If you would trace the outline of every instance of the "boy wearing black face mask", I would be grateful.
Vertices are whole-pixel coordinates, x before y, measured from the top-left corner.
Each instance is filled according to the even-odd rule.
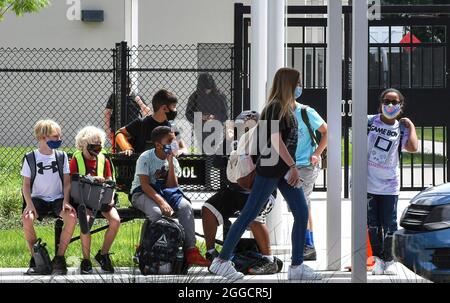
[[[92,176],[96,181],[101,182],[113,179],[112,168],[111,164],[108,158],[101,152],[103,148],[106,137],[105,133],[99,128],[92,126],[88,126],[80,130],[75,138],[77,150],[73,155],[70,165],[70,170],[71,174],[88,175]],[[106,218],[109,225],[104,237],[103,245],[94,258],[99,264],[104,272],[110,273],[114,273],[114,268],[111,261],[109,252],[120,226],[120,217],[114,205],[114,198],[111,203],[102,205],[100,210],[104,218]],[[85,234],[81,233],[80,237],[82,248],[83,259],[80,265],[80,274],[88,274],[92,273],[92,264],[90,260],[90,256],[91,238],[90,234]],[[88,221],[93,214],[91,209],[88,209],[87,216]],[[74,207],[79,207],[75,203]]]
[[[172,93],[166,90],[160,90],[152,97],[152,105],[154,114],[141,119],[137,119],[124,127],[120,128],[116,136],[116,143],[122,151],[122,152],[128,156],[134,153],[138,153],[139,154],[155,146],[153,145],[151,139],[151,133],[156,127],[163,126],[171,127],[171,122],[176,118],[177,110],[176,112],[177,98]],[[187,149],[184,143],[181,139],[177,139],[180,150],[178,154],[187,153]]]
[[[49,216],[54,217],[62,217],[64,222],[64,228],[62,232],[58,250],[56,255],[52,262],[53,269],[52,274],[61,274],[65,275],[67,272],[67,267],[64,255],[73,233],[76,223],[76,213],[69,203],[70,191],[70,181],[68,157],[65,153],[57,150],[62,144],[61,135],[61,128],[57,123],[51,120],[41,120],[36,123],[34,130],[35,136],[39,141],[38,149],[27,154],[24,158],[21,174],[23,178],[23,183],[22,192],[24,201],[22,218],[24,230],[24,235],[31,253],[33,250],[33,246],[37,240],[36,233],[33,224],[36,219],[41,220],[45,217]],[[36,274],[36,263],[32,256],[27,274]]]
[[[134,207],[144,212],[147,217],[151,222],[155,222],[160,219],[163,215],[169,217],[175,213],[185,232],[185,253],[188,264],[192,265],[209,266],[210,262],[201,256],[199,250],[195,247],[196,243],[194,217],[194,213],[190,202],[184,195],[178,186],[177,174],[181,171],[178,161],[174,156],[177,152],[177,142],[175,136],[170,127],[162,126],[154,129],[152,133],[151,138],[154,143],[155,147],[141,154],[137,161],[135,174],[131,189],[132,203]]]

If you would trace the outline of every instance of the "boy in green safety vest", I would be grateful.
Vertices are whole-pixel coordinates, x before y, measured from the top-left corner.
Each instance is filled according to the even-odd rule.
[[[70,174],[89,175],[99,182],[104,182],[108,180],[114,180],[114,172],[112,163],[109,160],[102,152],[106,137],[105,132],[97,127],[87,126],[78,132],[75,139],[77,150],[73,155],[70,165]],[[105,234],[103,245],[94,258],[100,265],[103,271],[109,273],[113,273],[114,269],[110,257],[109,251],[120,227],[120,218],[116,208],[114,206],[114,198],[110,204],[104,204],[100,210],[102,213],[103,217],[107,219],[109,226]],[[92,264],[90,260],[90,254],[91,238],[90,234],[86,234],[80,233],[82,248],[83,259],[80,265],[80,270],[81,274],[87,274],[92,273]],[[87,218],[88,222],[92,215],[92,211],[88,207]]]

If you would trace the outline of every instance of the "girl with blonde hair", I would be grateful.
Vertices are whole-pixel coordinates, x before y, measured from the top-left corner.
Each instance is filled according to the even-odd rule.
[[[249,197],[240,215],[230,229],[219,257],[215,258],[210,268],[210,272],[234,280],[241,279],[244,275],[236,271],[231,261],[233,251],[239,240],[249,224],[256,218],[272,192],[278,188],[288,204],[294,217],[294,224],[292,230],[292,264],[289,268],[288,273],[289,280],[312,280],[321,279],[321,275],[316,273],[310,268],[303,264],[303,249],[305,242],[305,234],[308,217],[308,209],[303,191],[300,186],[301,182],[296,166],[295,157],[298,136],[297,129],[297,121],[294,113],[295,107],[294,94],[300,84],[300,74],[297,70],[289,68],[281,68],[275,75],[272,88],[267,102],[262,112],[261,119],[258,126],[260,132],[262,127],[267,125],[267,138],[259,138],[260,141],[266,139],[266,144],[258,144],[261,151],[256,166],[256,174]],[[271,162],[274,154],[277,160]]]

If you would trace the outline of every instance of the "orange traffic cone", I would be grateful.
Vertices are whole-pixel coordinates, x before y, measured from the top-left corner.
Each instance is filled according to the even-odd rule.
[[[371,247],[369,235],[368,231],[368,229],[366,234],[367,236],[367,259],[366,263],[367,271],[371,271],[372,270],[374,265],[375,265],[375,261],[373,256],[372,247]],[[351,271],[351,266],[347,266],[346,265],[345,270]]]
[[[373,256],[372,247],[371,247],[369,235],[368,230],[367,231],[367,260],[366,264],[367,266],[367,270],[370,271],[375,264],[375,261]]]

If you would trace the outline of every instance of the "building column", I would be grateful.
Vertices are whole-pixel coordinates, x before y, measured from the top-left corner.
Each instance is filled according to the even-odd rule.
[[[352,27],[352,100],[353,104],[352,125],[352,188],[351,192],[352,208],[352,225],[351,240],[352,244],[351,251],[352,255],[351,258],[352,268],[351,279],[353,283],[367,283],[366,261],[367,257],[366,252],[367,206],[367,129],[368,79],[368,5],[367,1],[353,1]]]
[[[341,115],[342,83],[342,54],[343,50],[342,43],[342,4],[341,0],[328,1],[327,47],[327,109],[328,139],[327,184],[326,240],[327,256],[326,266],[327,270],[332,270],[337,271],[341,269],[341,194],[342,186],[341,181],[342,177],[341,160],[341,130],[342,126]]]
[[[138,8],[139,0],[124,0],[125,22],[125,40],[127,43],[129,48],[137,47],[139,44],[138,25],[139,27],[138,20],[139,11]],[[132,84],[132,89],[136,94],[139,93],[139,72],[131,72],[130,76]],[[131,53],[130,62],[130,68],[138,68],[138,52],[136,48],[134,48]]]
[[[267,66],[267,15],[268,5],[267,0],[253,0],[251,7],[251,73],[250,77],[251,81],[250,90],[251,88],[250,97],[250,101],[251,109],[260,112],[264,106],[266,98]]]

